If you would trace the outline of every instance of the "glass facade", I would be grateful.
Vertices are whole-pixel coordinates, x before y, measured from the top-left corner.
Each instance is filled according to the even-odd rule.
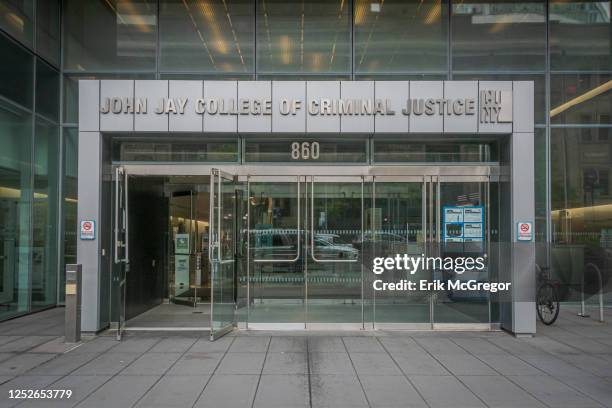
[[[0,320],[47,307],[55,306],[58,302],[58,282],[60,266],[58,261],[60,220],[60,185],[59,175],[61,138],[60,133],[60,1],[29,0],[25,1],[1,0],[0,5],[0,55],[2,59],[0,90]]]
[[[588,238],[587,250],[606,271],[610,229],[599,219],[611,218],[610,196],[607,192],[612,114],[612,47],[610,1],[572,1],[560,0],[502,1],[400,0],[376,1],[348,0],[300,2],[268,0],[56,0],[0,0],[0,69],[1,181],[3,253],[2,280],[0,319],[62,301],[63,264],[75,261],[78,80],[83,78],[194,79],[288,79],[533,80],[535,84],[536,236],[540,242],[551,242],[550,263],[570,245]],[[471,162],[497,161],[498,149],[494,143],[405,142],[393,139],[372,140],[359,136],[359,144],[340,140],[321,141],[321,153],[328,161],[399,163],[410,161]],[[176,151],[150,145],[150,161],[169,159],[188,162],[272,162],[286,160],[268,141],[241,138],[198,143],[189,140]],[[128,144],[115,153],[138,160]],[[59,298],[51,288],[60,286]]]

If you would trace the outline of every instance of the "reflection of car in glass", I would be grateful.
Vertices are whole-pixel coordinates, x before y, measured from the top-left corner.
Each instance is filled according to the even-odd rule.
[[[255,261],[260,260],[269,260],[271,265],[276,269],[282,268],[291,270],[296,269],[301,269],[301,259],[299,259],[293,264],[285,262],[296,258],[298,251],[298,231],[294,229],[265,229],[261,230],[251,230],[251,259]],[[319,259],[357,259],[359,256],[359,251],[350,244],[340,243],[340,235],[332,234],[316,233],[313,240],[315,257]],[[304,242],[302,236],[300,258],[304,256]],[[275,259],[284,262],[274,263]]]
[[[353,260],[359,258],[359,251],[350,244],[338,243],[326,236],[315,235],[313,242],[313,251],[316,258],[329,260],[334,259],[344,259]]]

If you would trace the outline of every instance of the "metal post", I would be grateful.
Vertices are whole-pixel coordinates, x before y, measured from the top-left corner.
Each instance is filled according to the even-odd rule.
[[[67,264],[66,267],[65,292],[65,343],[78,343],[81,339],[81,300],[82,264]]]

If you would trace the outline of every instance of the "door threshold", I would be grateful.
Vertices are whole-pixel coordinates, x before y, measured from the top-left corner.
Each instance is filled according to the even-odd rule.
[[[123,331],[180,331],[210,331],[210,327],[125,327]]]

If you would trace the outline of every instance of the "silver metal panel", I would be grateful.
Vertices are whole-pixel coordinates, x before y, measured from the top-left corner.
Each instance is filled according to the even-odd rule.
[[[340,94],[342,99],[355,100],[374,100],[374,81],[341,81],[340,86]],[[374,115],[343,115],[341,118],[341,133],[374,133]]]
[[[424,165],[398,166],[306,166],[266,165],[230,165],[168,164],[124,164],[123,166],[130,174],[139,175],[210,175],[211,168],[217,168],[226,172],[242,176],[250,175],[265,176],[276,176],[282,174],[288,176],[306,175],[327,176],[333,177],[363,175],[368,176],[402,176],[447,175],[455,177],[464,176],[486,176],[490,174],[498,174],[500,170],[498,165],[451,166]]]
[[[323,99],[340,99],[340,81],[307,81],[307,110],[310,103],[310,101],[316,100],[318,104]],[[340,117],[337,115],[313,115],[307,114],[307,132],[312,133],[340,133]]]
[[[375,133],[409,133],[409,117],[402,114],[401,110],[406,104],[409,97],[409,81],[375,81],[375,98],[382,99],[388,99],[395,112],[395,115],[379,115],[375,116]]]
[[[255,99],[263,104],[261,107],[265,112],[265,105],[266,101],[270,102],[269,108],[270,108],[269,114],[238,114],[238,131],[241,133],[263,133],[271,131],[272,114],[271,97],[271,81],[238,81],[238,100],[240,105],[244,99],[253,103]]]
[[[77,263],[82,265],[82,296],[83,300],[81,314],[81,329],[86,332],[96,332],[99,328],[99,306],[100,302],[99,295],[100,269],[99,265],[100,259],[100,223],[101,211],[100,207],[102,198],[100,194],[101,172],[102,167],[101,158],[101,134],[97,132],[84,132],[80,131],[79,136],[78,151],[79,149],[78,172],[78,220],[93,220],[96,225],[96,240],[83,240],[77,239]],[[75,231],[78,226],[74,225]]]
[[[98,80],[79,80],[78,117],[78,125],[80,131],[98,131],[100,124],[99,101],[100,103],[100,84]]]
[[[458,115],[453,114],[449,115],[445,111],[444,118],[444,133],[476,133],[478,129],[478,112],[475,106],[474,113],[470,115],[466,114]],[[445,99],[450,100],[446,103],[451,103],[451,101],[459,99],[469,99],[478,100],[478,81],[444,81],[444,95]]]
[[[534,81],[513,81],[513,133],[530,133],[534,131]]]
[[[121,98],[124,102],[126,98],[134,99],[134,80],[100,80],[100,104],[104,103],[105,98]],[[134,113],[115,113],[110,112],[106,114],[100,114],[100,131],[128,131],[130,132],[134,130]]]
[[[307,109],[306,102],[306,83],[302,81],[272,81],[272,100],[273,104],[272,127],[272,132],[277,133],[305,133],[306,129],[306,113]],[[279,109],[281,105],[287,104],[290,113],[286,114],[281,114]],[[300,101],[301,106],[290,106],[292,101]]]
[[[506,123],[482,123],[482,107],[483,101],[480,99],[481,91],[488,90],[494,90],[503,92],[512,99],[512,81],[479,81],[479,88],[478,119],[479,133],[505,133],[507,134],[512,133],[512,122]],[[512,108],[512,100],[510,104],[503,108],[510,109]],[[502,105],[504,105],[504,101],[502,101]]]
[[[432,115],[427,115],[424,113],[420,115],[415,115],[413,110],[410,116],[410,133],[443,133],[443,116],[436,113]],[[443,81],[410,81],[410,97],[412,100],[424,98],[425,99],[436,99],[444,97]]]
[[[146,113],[139,113],[135,110],[134,117],[134,131],[168,132],[168,114],[163,113],[159,114],[155,112],[161,104],[168,98],[168,81],[158,80],[136,80],[134,87],[135,99],[143,98],[147,100],[147,106]],[[177,114],[172,114],[172,116],[177,116]]]
[[[189,81],[169,80],[169,98],[187,98],[187,102],[184,114],[180,115],[169,115],[169,130],[172,132],[202,132],[203,128],[203,115],[196,113],[196,108],[197,100],[203,96],[203,81]]]
[[[512,185],[512,259],[511,279],[512,283],[512,332],[516,334],[531,334],[536,332],[536,317],[535,304],[526,300],[535,299],[535,242],[517,242],[517,222],[531,222],[535,227],[535,219],[534,164],[534,133],[514,133],[512,137],[511,145]]]
[[[220,98],[228,100],[232,100],[237,103],[237,81],[204,81],[204,95],[205,100],[216,99]],[[237,132],[237,124],[238,122],[237,115],[223,114],[211,114],[207,111],[204,115],[204,125],[203,123],[204,132]]]

